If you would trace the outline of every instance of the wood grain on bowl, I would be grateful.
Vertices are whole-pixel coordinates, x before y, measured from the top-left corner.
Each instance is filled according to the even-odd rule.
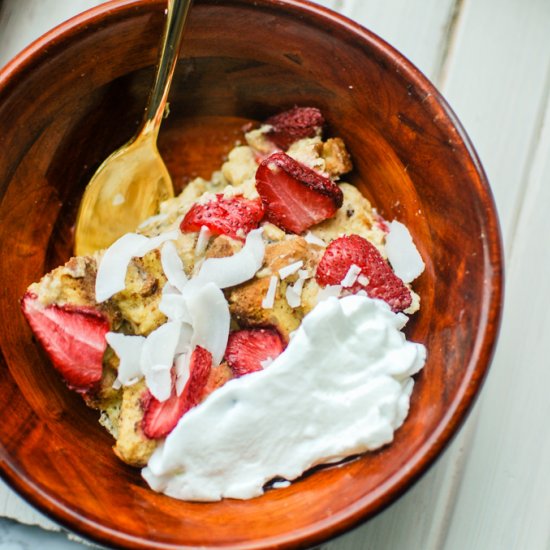
[[[408,336],[427,345],[428,363],[417,379],[410,415],[391,446],[341,465],[317,470],[287,488],[268,492],[259,499],[202,504],[177,501],[149,490],[137,471],[119,462],[93,412],[65,387],[36,343],[19,310],[19,299],[28,284],[70,256],[74,218],[83,188],[101,161],[133,134],[139,122],[150,82],[165,5],[161,0],[121,0],[101,6],[60,27],[30,47],[0,73],[0,272],[3,284],[0,300],[3,321],[1,334],[0,396],[5,410],[0,431],[1,474],[19,493],[59,522],[89,538],[112,546],[132,548],[220,547],[255,548],[308,546],[329,538],[373,515],[401,494],[433,462],[464,419],[487,371],[499,326],[502,286],[502,254],[495,210],[485,176],[470,143],[444,101],[423,76],[387,44],[359,26],[319,7],[292,0],[196,0],[170,98],[171,114],[162,130],[159,146],[179,187],[193,175],[208,175],[234,143],[244,120],[259,119],[296,104],[317,106],[325,113],[330,131],[346,140],[356,165],[351,179],[388,219],[397,218],[409,227],[427,265],[415,286],[422,299],[422,311],[408,324]]]

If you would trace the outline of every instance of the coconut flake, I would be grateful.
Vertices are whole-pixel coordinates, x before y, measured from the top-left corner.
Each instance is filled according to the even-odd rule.
[[[357,282],[363,286],[368,286],[369,282],[370,284],[370,279],[366,275],[360,274],[357,278]]]
[[[117,379],[121,385],[128,385],[131,380],[142,375],[140,364],[140,359],[142,350],[145,340],[144,336],[139,336],[127,335],[109,331],[106,335],[106,340],[118,357],[120,361],[118,369]]]
[[[171,390],[171,383],[170,370],[173,364],[176,350],[180,337],[182,324],[178,322],[167,322],[149,334],[144,343],[140,362],[142,371],[145,377],[146,384],[153,395],[160,401],[165,401],[170,396]]]
[[[346,274],[341,282],[341,286],[345,288],[352,287],[355,283],[358,277],[361,272],[361,268],[355,264],[352,264],[349,268]]]
[[[95,285],[96,302],[101,303],[125,288],[125,283],[126,271],[129,263],[139,249],[148,240],[147,237],[133,233],[127,233],[121,237],[105,251],[99,263]]]
[[[172,386],[171,367],[167,367],[166,365],[153,365],[146,374],[145,378],[147,387],[153,396],[160,402],[166,401],[170,397],[172,390]]]
[[[181,294],[178,290],[178,289],[173,286],[168,282],[166,282],[162,290],[162,294]]]
[[[287,265],[279,270],[279,275],[281,279],[282,280],[283,280],[299,271],[300,269],[303,265],[303,261],[301,260]]]
[[[319,246],[326,247],[327,245],[323,240],[315,235],[310,231],[308,231],[304,237],[307,243],[312,244],[318,245]]]
[[[221,289],[237,285],[247,281],[253,277],[262,266],[265,249],[265,245],[262,238],[262,229],[260,228],[249,232],[244,246],[239,252],[231,256],[223,258],[210,258],[204,261],[196,278],[202,283],[211,282]]]
[[[405,283],[410,283],[424,271],[425,265],[420,254],[413,241],[410,233],[407,227],[394,219],[389,225],[390,230],[386,237],[386,253],[389,261],[396,275]]]
[[[198,285],[193,293],[186,292],[186,305],[192,321],[193,333],[191,344],[192,350],[198,345],[209,351],[212,355],[213,366],[217,366],[221,361],[225,352],[229,335],[230,317],[228,305],[223,293],[214,283],[210,282],[203,285]]]
[[[274,305],[275,296],[278,282],[278,279],[275,275],[270,277],[270,281],[268,289],[264,298],[262,301],[262,308],[267,309],[272,309]]]
[[[175,354],[176,356],[183,353],[187,353],[191,348],[191,342],[193,334],[193,327],[188,323],[182,323],[180,335],[176,349]]]
[[[95,286],[96,301],[100,303],[108,299],[118,292],[124,290],[125,284],[126,272],[129,264],[133,257],[141,257],[167,240],[176,239],[178,235],[178,231],[172,231],[150,239],[142,235],[134,233],[128,233],[122,236],[105,251],[99,263]]]
[[[176,383],[176,392],[177,396],[180,396],[190,376],[190,369],[189,365],[191,353],[189,352],[180,355],[176,357],[175,363]]]
[[[298,275],[300,279],[304,279],[305,280],[309,278],[311,278],[311,276],[308,270],[304,270],[300,269],[298,272]]]
[[[187,309],[184,297],[180,294],[164,293],[161,297],[158,307],[160,312],[161,312],[167,317],[169,321],[184,321],[189,322],[190,318]]]
[[[173,230],[173,231],[162,233],[160,235],[147,239],[147,241],[142,244],[138,250],[136,256],[141,257],[145,255],[149,252],[159,247],[167,241],[173,240],[177,240],[177,239],[181,233],[179,230]]]
[[[185,285],[187,284],[188,280],[184,270],[182,261],[173,242],[172,241],[168,241],[163,244],[161,252],[161,264],[169,284],[180,292],[182,292]]]
[[[317,295],[317,303],[318,303],[331,297],[339,297],[342,290],[342,285],[329,285],[320,289]]]
[[[196,257],[203,255],[205,251],[209,241],[212,235],[212,233],[209,228],[205,226],[201,226],[197,240],[194,253]]]
[[[298,279],[294,285],[288,285],[286,289],[286,299],[289,306],[293,308],[300,307],[301,303],[301,296],[303,288],[304,283],[304,279]]]

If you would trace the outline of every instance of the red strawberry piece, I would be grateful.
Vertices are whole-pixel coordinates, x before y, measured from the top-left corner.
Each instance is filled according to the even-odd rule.
[[[225,354],[225,358],[235,376],[240,376],[263,369],[262,362],[271,359],[275,359],[283,350],[285,346],[279,332],[273,328],[257,328],[255,329],[246,329],[233,332],[229,335],[228,343]]]
[[[49,356],[55,368],[61,373],[69,387],[79,392],[86,392],[101,380],[103,355],[107,346],[105,336],[109,329],[109,322],[102,313],[91,307],[68,305],[56,305],[42,306],[35,294],[28,292],[24,295],[21,303],[23,312],[36,337]]]
[[[250,231],[258,227],[264,213],[263,205],[260,199],[247,199],[242,196],[237,196],[225,198],[219,193],[216,198],[204,204],[195,203],[185,216],[180,225],[181,231],[199,231],[203,225],[216,234],[223,234],[235,238],[242,238]]]
[[[212,356],[208,351],[198,345],[191,355],[189,367],[190,371],[189,378],[180,396],[176,394],[175,385],[173,385],[172,393],[168,400],[160,402],[148,392],[143,400],[144,414],[142,425],[143,432],[149,439],[157,439],[166,437],[174,428],[182,416],[189,410],[200,403],[212,369]]]
[[[256,188],[263,202],[266,219],[288,232],[299,234],[312,226],[333,216],[343,202],[343,194],[340,188],[334,182],[311,169],[299,163],[285,153],[279,152],[271,155],[260,164],[256,173]]]
[[[317,108],[311,107],[294,107],[294,108],[271,117],[264,122],[273,127],[267,134],[270,140],[283,150],[288,149],[293,142],[304,138],[313,137],[319,134],[325,122],[322,114]]]
[[[383,258],[374,245],[359,235],[351,235],[338,238],[331,242],[319,263],[316,274],[316,281],[320,286],[339,285],[346,275],[352,263],[361,268],[361,275],[368,277],[368,284],[362,284],[357,280],[349,290],[354,293],[364,289],[369,297],[381,299],[387,302],[394,312],[401,311],[409,307],[412,300],[410,291],[399,277],[395,275],[390,266]]]

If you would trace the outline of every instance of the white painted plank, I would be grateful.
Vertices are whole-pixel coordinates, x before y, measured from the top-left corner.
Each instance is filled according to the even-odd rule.
[[[16,520],[27,525],[37,525],[48,530],[59,530],[59,526],[50,520],[30,506],[4,483],[0,479],[0,516]]]
[[[353,19],[380,36],[405,55],[422,71],[431,79],[435,79],[443,62],[447,49],[447,41],[449,30],[455,20],[455,11],[459,5],[459,0],[340,0],[336,5],[340,7],[341,13]]]
[[[460,550],[464,548],[541,550],[550,548],[550,440],[548,433],[550,414],[550,371],[549,367],[550,347],[550,218],[548,211],[550,200],[550,98],[549,94],[541,138],[528,176],[525,197],[509,259],[506,312],[494,368],[487,384],[471,452],[467,462],[445,547],[449,550]]]
[[[105,0],[3,0],[0,23],[0,67],[3,66],[21,50],[48,30],[71,17],[103,2]]]
[[[389,508],[354,531],[323,545],[323,550],[424,550],[441,548],[441,541],[445,535],[449,511],[448,502],[452,501],[457,483],[456,476],[460,476],[460,468],[456,468],[456,463],[461,461],[463,452],[468,446],[468,440],[471,430],[464,429],[436,465],[411,489]]]
[[[546,0],[472,0],[465,3],[455,43],[448,60],[442,83],[445,95],[468,131],[482,160],[492,186],[502,223],[505,243],[510,242],[523,191],[521,185],[532,161],[533,134],[540,127],[542,98],[545,93],[548,62],[550,58],[550,3]]]

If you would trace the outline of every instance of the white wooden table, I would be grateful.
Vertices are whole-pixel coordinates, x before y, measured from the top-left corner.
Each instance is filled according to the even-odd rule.
[[[469,133],[487,171],[499,211],[507,257],[506,305],[497,353],[482,395],[464,428],[440,460],[418,484],[391,507],[359,529],[323,546],[323,550],[430,550],[439,549],[450,550],[550,550],[550,214],[550,8],[550,0],[324,0],[320,2],[356,20],[394,45],[418,66],[443,92]],[[97,0],[4,0],[0,21],[0,66],[48,28],[76,13],[101,2]],[[0,548],[79,548],[81,544],[65,541],[65,537],[0,519]],[[0,515],[49,529],[60,529],[24,503],[8,489],[0,485]]]

